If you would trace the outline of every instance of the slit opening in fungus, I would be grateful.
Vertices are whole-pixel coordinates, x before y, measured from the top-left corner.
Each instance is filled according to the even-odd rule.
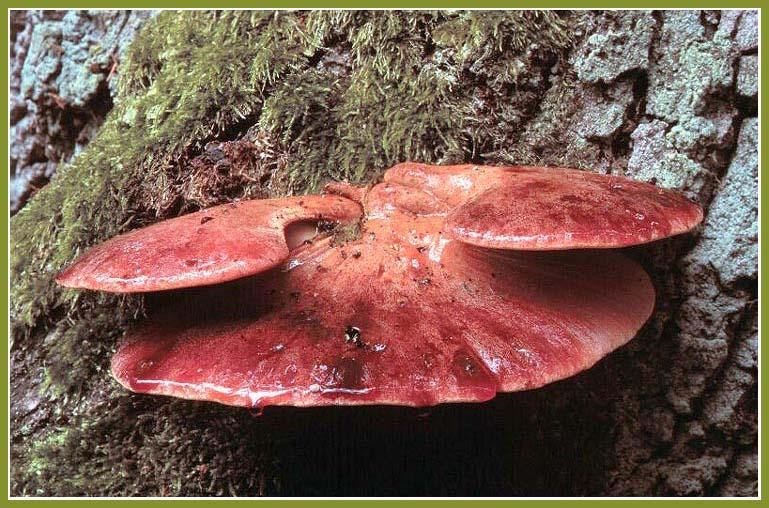
[[[292,251],[298,247],[307,243],[311,243],[319,234],[319,221],[315,220],[307,220],[305,221],[297,221],[286,226],[284,230],[285,239],[288,249]]]

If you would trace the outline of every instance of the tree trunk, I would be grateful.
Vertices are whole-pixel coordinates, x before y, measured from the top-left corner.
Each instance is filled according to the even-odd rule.
[[[67,20],[84,14],[51,13],[44,27],[14,17],[13,41],[19,49],[18,118],[12,115],[14,144],[28,140],[21,118],[41,124],[55,115],[68,121],[97,106],[112,108],[93,139],[18,211],[11,221],[11,491],[12,495],[276,496],[406,496],[757,495],[757,142],[757,11],[497,12],[234,12],[175,12],[109,15],[105,23],[145,22],[116,69],[120,82],[92,95],[66,89],[65,73],[77,68],[66,44],[52,53],[45,40],[69,41]],[[125,326],[142,315],[143,299],[58,289],[54,274],[90,245],[135,227],[234,199],[315,191],[327,178],[374,182],[388,166],[402,162],[558,165],[633,177],[682,191],[706,209],[705,224],[694,234],[627,250],[650,272],[657,288],[657,309],[637,338],[584,373],[534,391],[500,395],[490,402],[411,409],[391,407],[267,408],[264,412],[129,393],[109,377],[109,359]],[[54,161],[81,141],[67,140],[54,155],[19,155],[19,167]]]

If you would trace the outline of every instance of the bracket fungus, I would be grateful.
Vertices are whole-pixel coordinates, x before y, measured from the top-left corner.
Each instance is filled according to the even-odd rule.
[[[702,220],[701,209],[677,193],[625,178],[554,168],[528,167],[436,166],[404,162],[386,171],[383,183],[364,188],[342,183],[329,184],[322,195],[250,201],[216,207],[129,232],[95,247],[58,276],[63,286],[118,292],[144,292],[175,289],[172,298],[127,333],[112,361],[112,373],[128,390],[246,406],[285,405],[301,406],[375,404],[425,406],[448,402],[486,401],[499,393],[535,388],[580,372],[632,338],[653,312],[655,293],[649,277],[639,265],[613,248],[643,243],[688,231]]]

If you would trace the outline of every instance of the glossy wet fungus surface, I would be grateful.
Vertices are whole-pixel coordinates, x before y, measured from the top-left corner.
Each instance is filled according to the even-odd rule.
[[[383,182],[368,189],[341,183],[330,184],[323,195],[248,201],[219,206],[129,232],[93,248],[58,277],[64,286],[119,292],[177,291],[160,294],[150,316],[127,333],[112,361],[112,374],[129,390],[245,406],[287,405],[298,406],[377,404],[417,406],[490,400],[498,393],[536,388],[580,372],[632,338],[654,310],[654,289],[643,268],[613,248],[645,243],[687,231],[702,220],[701,208],[674,192],[624,178],[556,168],[524,167],[444,166],[404,163],[387,170]]]

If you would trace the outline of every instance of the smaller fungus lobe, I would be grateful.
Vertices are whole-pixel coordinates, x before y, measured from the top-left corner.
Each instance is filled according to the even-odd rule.
[[[57,276],[57,281],[64,286],[118,292],[146,292],[206,285],[237,279],[275,267],[285,260],[290,250],[288,243],[296,240],[286,237],[284,230],[295,223],[303,224],[312,218],[313,237],[318,215],[337,221],[354,222],[361,218],[362,210],[359,204],[337,196],[304,196],[302,206],[296,197],[241,202],[236,211],[230,209],[236,204],[222,205],[165,221],[115,237],[93,248]],[[198,260],[194,266],[187,263],[190,259]],[[301,236],[301,244],[306,238],[306,232]]]

